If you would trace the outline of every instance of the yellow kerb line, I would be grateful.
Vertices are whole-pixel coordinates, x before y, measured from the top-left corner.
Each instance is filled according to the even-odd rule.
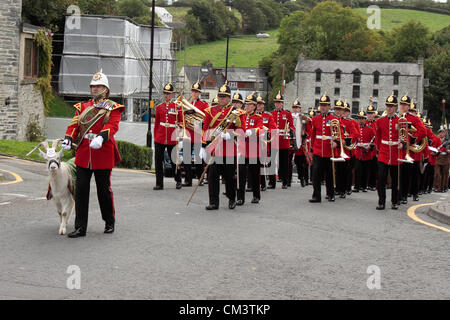
[[[16,180],[7,182],[0,183],[0,185],[5,185],[17,183],[22,182],[23,180],[19,175],[13,172],[7,170],[1,169],[0,170],[1,171],[6,172],[14,176]]]
[[[423,224],[440,230],[446,232],[450,233],[450,229],[445,228],[437,225],[432,224],[422,220],[415,215],[415,210],[421,207],[426,206],[430,206],[434,204],[435,203],[429,203],[425,204],[421,204],[410,207],[407,211],[408,216],[415,221]]]

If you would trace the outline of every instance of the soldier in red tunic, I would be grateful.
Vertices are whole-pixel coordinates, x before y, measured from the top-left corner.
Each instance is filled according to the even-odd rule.
[[[399,118],[396,114],[398,103],[397,97],[390,95],[386,101],[386,115],[377,120],[376,137],[376,144],[379,151],[378,156],[378,179],[377,183],[378,197],[378,203],[377,210],[385,210],[386,194],[386,185],[388,173],[390,173],[391,181],[391,208],[397,211],[399,198],[398,181],[399,147],[399,141],[398,122]]]
[[[256,113],[261,115],[262,119],[263,127],[263,133],[261,134],[260,143],[261,151],[260,149],[262,166],[261,171],[261,191],[266,191],[267,188],[266,183],[267,178],[271,176],[268,168],[266,167],[270,164],[271,150],[271,134],[273,130],[276,130],[276,124],[271,113],[264,111],[265,106],[265,102],[263,98],[258,94],[257,101]],[[273,176],[273,184],[269,184],[269,188],[275,189],[275,176]],[[273,163],[272,165],[272,169],[274,172]]]
[[[180,155],[178,154],[173,154],[174,148],[179,142],[178,139],[179,136],[177,128],[183,124],[183,114],[181,108],[176,105],[172,100],[174,96],[174,86],[169,82],[163,89],[163,96],[164,102],[156,107],[155,116],[154,134],[155,140],[155,159],[156,185],[152,190],[164,190],[163,162],[164,160],[164,151],[167,150],[174,174],[174,178],[176,182],[176,189],[180,189],[182,187],[181,178],[181,173],[174,160]]]
[[[260,172],[259,149],[259,138],[260,130],[263,129],[263,121],[260,114],[255,113],[257,102],[257,97],[254,92],[245,99],[245,125],[243,126],[245,129],[245,134],[243,134],[238,137],[239,162],[239,185],[237,199],[237,205],[243,205],[245,201],[245,185],[247,177],[253,193],[253,198],[251,203],[259,203],[261,197],[260,192]]]
[[[372,157],[368,164],[368,190],[372,191],[376,191],[377,181],[378,155],[378,151],[375,145],[370,152]],[[377,107],[373,105],[373,103],[370,99],[369,105],[366,110],[367,118],[366,124],[375,129],[375,134],[377,127],[376,125],[376,121],[379,117]]]
[[[183,159],[185,171],[185,183],[182,185],[188,187],[192,186],[192,150],[194,150],[195,165],[196,173],[197,177],[200,177],[204,169],[204,165],[202,161],[199,156],[199,153],[202,145],[201,141],[202,127],[202,123],[198,123],[194,130],[186,128],[183,123],[185,134],[190,138],[183,141]],[[192,85],[191,92],[191,96],[190,103],[203,112],[209,106],[207,102],[200,99],[201,94],[202,90],[201,85],[198,81]],[[203,185],[203,181],[201,181],[199,185]]]
[[[210,107],[205,110],[205,115],[202,139],[203,146],[200,152],[200,157],[209,163],[208,155],[214,156],[214,162],[209,166],[208,173],[208,181],[209,203],[205,210],[217,210],[219,206],[220,183],[219,178],[220,173],[225,181],[226,195],[229,200],[229,209],[234,209],[236,206],[236,181],[235,176],[236,146],[234,140],[235,135],[241,133],[245,125],[245,112],[241,110],[237,110],[230,105],[231,99],[231,90],[227,83],[220,88],[218,95],[218,105],[214,107]]]
[[[119,128],[119,124],[124,107],[109,99],[110,89],[107,77],[100,71],[94,75],[90,84],[92,100],[74,105],[76,113],[66,132],[62,146],[63,150],[71,150],[73,140],[78,144],[75,157],[76,173],[76,183],[75,206],[76,215],[75,222],[75,230],[67,236],[73,238],[82,237],[86,235],[88,220],[90,181],[94,173],[97,189],[97,195],[103,220],[105,221],[104,233],[113,233],[115,226],[115,213],[113,195],[111,188],[111,175],[112,169],[121,159],[114,137]]]
[[[406,161],[402,161],[400,177],[401,177],[400,187],[401,193],[401,204],[407,204],[407,199],[410,183],[410,177],[412,180],[411,187],[412,187],[411,191],[414,196],[414,200],[418,201],[418,185],[419,165]],[[421,140],[426,137],[426,130],[421,120],[415,115],[410,112],[411,100],[410,96],[404,95],[400,100],[400,117],[405,117],[408,122],[408,127],[414,126],[417,129],[412,138],[408,137],[410,146],[416,142]],[[401,159],[406,160],[406,142],[402,141]],[[409,154],[413,153],[410,149]]]
[[[312,173],[313,187],[314,191],[312,197],[308,202],[317,203],[321,202],[321,183],[323,175],[325,175],[326,181],[326,190],[328,201],[335,202],[335,197],[334,190],[331,157],[336,156],[337,150],[337,143],[333,139],[331,135],[330,125],[330,121],[337,118],[329,112],[331,105],[330,99],[327,95],[323,95],[320,100],[319,103],[320,114],[314,117],[311,124],[311,143],[313,147],[313,169]],[[332,149],[335,154],[332,154]]]
[[[359,124],[358,129],[359,133],[359,137],[355,152],[355,190],[366,190],[368,182],[368,175],[370,162],[373,157],[372,151],[375,144],[375,138],[376,132],[373,127],[366,123],[367,115],[362,109],[357,116]]]
[[[279,177],[282,181],[282,189],[287,189],[288,185],[289,156],[290,142],[290,132],[295,130],[291,113],[288,111],[283,109],[284,99],[279,91],[274,100],[275,105],[275,109],[272,113],[273,118],[277,126],[277,136],[273,138],[277,139],[277,143],[274,144],[272,150],[278,153],[278,173]],[[271,185],[274,186],[276,181],[275,181],[274,177],[271,177]]]

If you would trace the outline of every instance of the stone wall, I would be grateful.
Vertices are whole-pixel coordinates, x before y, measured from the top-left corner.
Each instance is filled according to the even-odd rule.
[[[33,82],[25,83],[27,82],[22,81],[19,87],[18,99],[18,103],[19,107],[18,112],[17,133],[16,140],[26,141],[27,127],[30,121],[36,121],[38,125],[41,130],[41,133],[45,135],[44,129],[45,125],[45,121],[44,106],[41,93],[40,91]]]
[[[17,122],[19,110],[18,104],[19,72],[20,40],[20,34],[21,12],[22,0],[2,0],[0,3],[0,139],[17,139]]]

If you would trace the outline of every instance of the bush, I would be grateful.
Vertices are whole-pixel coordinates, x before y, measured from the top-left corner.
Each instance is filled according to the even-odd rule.
[[[118,149],[122,159],[121,163],[118,164],[117,167],[127,168],[134,169],[139,169],[150,170],[152,167],[153,150],[151,148],[139,146],[125,141],[116,141],[117,143]]]
[[[31,115],[28,122],[26,129],[25,136],[26,134],[26,141],[31,142],[35,142],[44,140],[44,133],[42,128],[39,123],[39,115],[35,114],[37,115]]]

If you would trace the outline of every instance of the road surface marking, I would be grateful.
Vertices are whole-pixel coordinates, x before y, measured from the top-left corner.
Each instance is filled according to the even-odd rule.
[[[445,228],[440,226],[435,225],[422,220],[415,215],[415,210],[421,207],[426,206],[430,206],[434,204],[435,203],[428,203],[426,204],[421,204],[413,206],[409,208],[408,207],[407,213],[409,217],[417,222],[421,223],[425,225],[430,226],[434,228],[436,228],[442,231],[450,233],[450,229]]]
[[[11,181],[0,183],[0,185],[6,185],[16,183],[22,182],[23,180],[19,175],[13,172],[6,170],[0,169],[0,171],[6,172],[14,176],[15,180],[13,181]]]
[[[0,205],[7,205],[11,203],[12,202],[3,202],[5,203],[0,203]]]

